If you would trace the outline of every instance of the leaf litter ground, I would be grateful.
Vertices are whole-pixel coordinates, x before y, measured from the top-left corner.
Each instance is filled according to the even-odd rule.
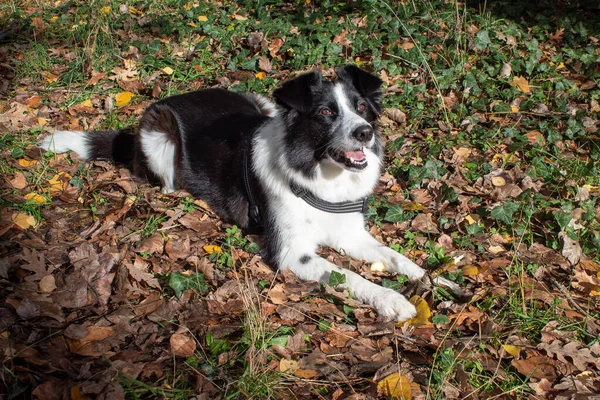
[[[503,15],[446,4],[375,4],[322,6],[308,1],[247,9],[232,3],[133,3],[94,2],[90,4],[61,3],[1,8],[6,30],[2,32],[0,92],[3,161],[0,277],[2,284],[0,335],[3,352],[3,390],[7,398],[307,398],[571,398],[600,392],[599,300],[600,270],[598,91],[599,28],[593,19],[575,19],[565,3],[555,5],[561,18],[512,4]],[[180,192],[166,196],[149,184],[132,180],[127,170],[102,161],[83,164],[75,156],[43,154],[33,145],[40,136],[58,129],[84,130],[127,127],[157,98],[210,85],[266,93],[291,73],[322,65],[326,76],[333,76],[332,66],[351,61],[375,69],[386,83],[386,109],[380,120],[387,143],[386,168],[368,211],[370,231],[381,241],[405,253],[445,282],[416,285],[324,248],[321,256],[408,295],[420,314],[403,325],[379,320],[375,312],[332,286],[300,281],[290,273],[275,273],[258,256],[260,237],[249,237],[219,220],[204,203]],[[583,2],[575,12],[592,14]]]

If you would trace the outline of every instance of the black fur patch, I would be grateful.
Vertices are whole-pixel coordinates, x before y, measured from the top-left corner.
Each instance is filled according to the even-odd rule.
[[[304,255],[299,259],[301,260],[299,260],[301,264],[307,264],[311,259],[312,258],[308,255]]]

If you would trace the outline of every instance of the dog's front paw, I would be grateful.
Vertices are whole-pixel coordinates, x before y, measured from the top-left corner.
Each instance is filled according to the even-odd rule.
[[[398,254],[392,258],[392,267],[387,270],[394,272],[405,275],[411,280],[416,280],[421,279],[424,275],[426,271],[402,255]]]
[[[416,310],[413,304],[412,304],[402,295],[391,289],[383,288],[373,297],[373,305],[381,315],[388,319],[401,322],[406,321],[412,318],[416,315]]]

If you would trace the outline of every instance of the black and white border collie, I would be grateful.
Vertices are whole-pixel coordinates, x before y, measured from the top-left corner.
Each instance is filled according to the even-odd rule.
[[[340,268],[315,253],[320,244],[368,262],[382,262],[387,271],[406,275],[411,279],[421,278],[425,271],[405,257],[375,240],[365,229],[362,201],[372,192],[379,178],[382,158],[382,144],[375,127],[376,118],[381,111],[381,82],[379,78],[355,66],[345,66],[336,70],[337,80],[324,82],[319,72],[306,73],[284,83],[273,94],[275,104],[260,96],[239,94],[221,89],[208,89],[166,98],[148,107],[136,128],[132,130],[85,132],[59,131],[43,140],[39,146],[57,153],[73,150],[84,160],[107,159],[130,165],[135,175],[161,184],[163,194],[183,188],[197,198],[202,199],[220,216],[248,231],[261,227],[265,237],[263,256],[270,264],[283,270],[290,269],[301,279],[328,282],[332,270],[344,274],[347,280],[341,286],[348,289],[355,298],[375,307],[382,316],[399,321],[408,320],[416,314],[415,307],[396,291],[372,283],[354,272]]]

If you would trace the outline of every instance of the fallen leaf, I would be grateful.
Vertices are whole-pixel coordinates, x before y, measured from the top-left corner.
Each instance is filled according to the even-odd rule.
[[[277,54],[281,48],[283,46],[284,42],[281,38],[274,38],[268,46],[269,52],[271,56],[272,57],[276,57]]]
[[[506,78],[510,77],[510,76],[512,72],[512,68],[510,64],[506,63],[504,63],[499,73],[499,77],[503,78],[507,79]]]
[[[40,280],[39,285],[40,291],[43,293],[50,293],[56,289],[57,287],[55,281],[55,279],[53,275],[46,275]]]
[[[22,189],[26,187],[27,185],[26,179],[22,172],[16,172],[14,178],[9,181],[9,182],[13,188],[18,189]]]
[[[538,144],[539,145],[545,145],[546,143],[544,136],[538,131],[534,130],[527,133],[526,136],[528,140],[528,142],[532,145]]]
[[[317,374],[318,373],[314,370],[310,369],[297,369],[293,374],[298,377],[306,379],[310,379],[314,378]]]
[[[298,361],[293,360],[289,360],[285,358],[280,359],[279,367],[279,371],[281,372],[288,373],[292,373],[292,374],[297,370],[299,369],[299,365]]]
[[[387,376],[377,384],[377,392],[382,395],[387,399],[410,400],[412,399],[411,385],[409,379],[405,376],[398,373],[394,373]]]
[[[405,42],[400,45],[400,46],[402,49],[408,52],[411,49],[415,47],[415,44],[412,42]]]
[[[208,20],[207,16],[203,15],[201,15],[197,17],[198,21],[203,22],[209,21]]]
[[[551,381],[555,380],[557,376],[555,365],[557,365],[555,361],[549,357],[545,356],[535,356],[521,360],[513,360],[511,364],[516,368],[519,373],[525,376],[530,376],[537,379],[545,378]]]
[[[36,164],[37,162],[37,160],[31,160],[23,159],[19,159],[18,162],[19,166],[26,168],[30,167]]]
[[[261,71],[257,73],[256,72],[255,77],[260,80],[264,80],[266,77],[266,73],[263,71]]]
[[[570,261],[574,265],[578,263],[582,256],[582,250],[581,246],[578,241],[571,239],[565,231],[561,231],[559,234],[559,238],[563,239],[563,244],[562,255]]]
[[[36,222],[34,217],[33,216],[21,213],[14,213],[11,218],[15,225],[22,229],[27,229],[31,227],[35,227],[36,226]]]
[[[171,67],[167,66],[161,69],[161,71],[162,71],[168,75],[172,75],[174,72],[174,71]]]
[[[32,192],[33,193],[26,194],[24,197],[25,200],[31,200],[36,203],[38,204],[42,204],[46,202],[47,200],[47,198],[46,197],[36,193]]]
[[[410,325],[417,326],[431,324],[430,317],[431,319],[431,312],[430,308],[428,304],[424,299],[419,296],[415,295],[408,301],[416,307],[417,315],[408,321]]]
[[[526,78],[519,76],[515,76],[510,84],[510,85],[517,88],[520,91],[524,93],[530,93],[531,91],[529,84],[529,83]]]
[[[222,253],[222,249],[220,246],[212,245],[206,245],[204,246],[203,247],[204,251],[209,254],[216,253]]]
[[[258,61],[258,67],[263,71],[267,73],[271,72],[272,68],[272,64],[270,60],[264,57],[260,57]]]
[[[180,331],[173,334],[170,338],[170,348],[173,355],[186,358],[192,356],[196,349],[196,342],[188,332],[184,330]]]
[[[506,185],[506,180],[501,176],[495,176],[491,178],[491,181],[494,186],[502,186]]]
[[[465,276],[477,276],[481,271],[481,270],[478,266],[474,265],[466,265],[462,267],[462,274]]]
[[[31,96],[25,100],[25,104],[31,108],[38,108],[41,102],[41,99],[39,95],[33,95]]]
[[[514,357],[519,357],[521,348],[519,346],[511,345],[502,345],[502,350],[503,348],[506,352]]]
[[[128,91],[124,92],[121,92],[115,95],[115,102],[116,106],[120,107],[125,105],[129,103],[133,97],[133,93]]]

